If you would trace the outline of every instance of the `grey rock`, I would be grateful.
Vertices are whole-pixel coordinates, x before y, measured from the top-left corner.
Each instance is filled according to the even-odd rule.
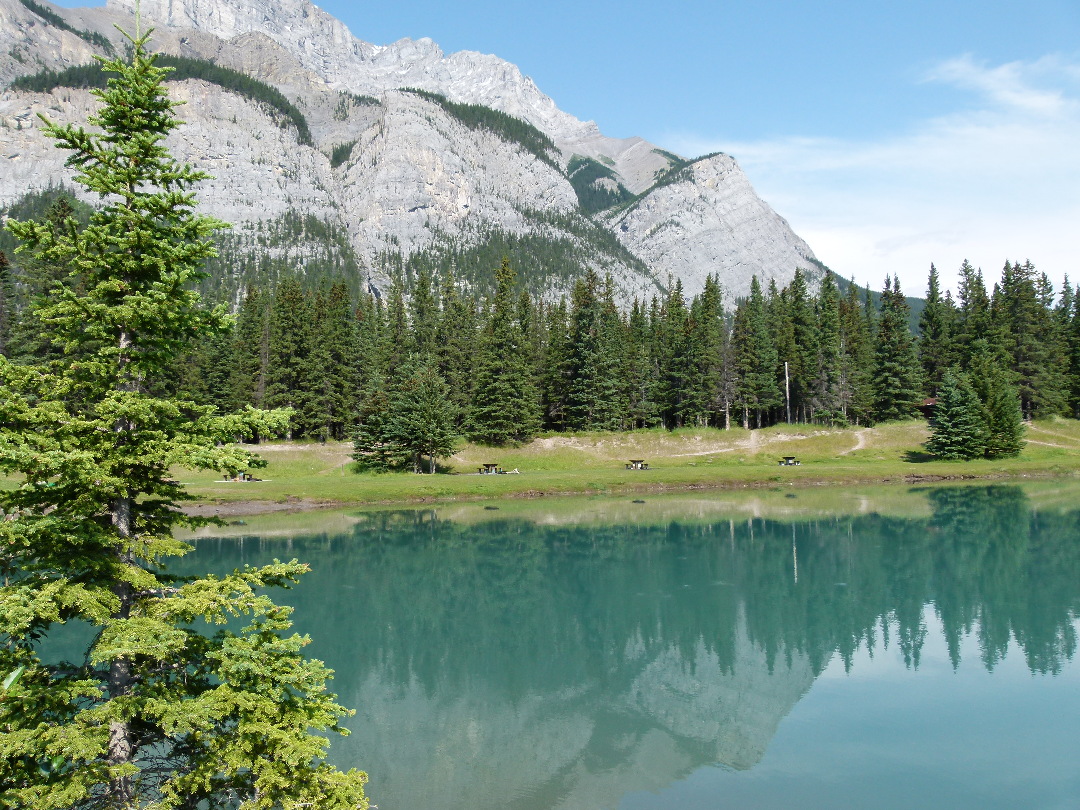
[[[283,91],[305,113],[316,145],[299,144],[294,130],[278,128],[264,108],[204,82],[186,81],[175,85],[185,123],[169,142],[179,155],[215,176],[198,190],[203,209],[229,222],[255,246],[258,223],[299,210],[347,232],[353,249],[380,285],[375,258],[387,249],[407,255],[451,239],[460,245],[476,244],[494,229],[511,234],[542,234],[580,244],[594,270],[612,274],[620,300],[654,295],[668,279],[681,279],[687,296],[699,292],[708,274],[718,274],[730,305],[748,290],[751,274],[785,284],[799,266],[817,275],[814,253],[756,193],[733,159],[722,155],[695,162],[657,185],[657,179],[681,160],[639,138],[613,139],[563,111],[515,66],[496,57],[468,51],[447,55],[429,39],[403,40],[383,47],[360,41],[340,22],[305,0],[141,0],[143,24],[155,26],[154,45],[165,52],[208,59],[261,79]],[[70,179],[62,155],[38,131],[37,112],[58,120],[84,121],[95,105],[86,92],[60,89],[48,94],[0,93],[0,207],[30,191]],[[0,79],[91,61],[93,49],[84,39],[45,23],[16,0],[0,0]],[[596,216],[581,227],[609,229],[628,252],[589,248],[566,222],[585,220],[564,169],[574,154],[596,159],[613,170],[617,179],[601,181],[608,187],[622,186],[638,196],[631,204]],[[557,146],[554,166],[484,129],[469,128],[437,105],[400,88],[428,89],[458,102],[485,105],[525,120],[549,136]],[[135,0],[108,0],[106,8],[55,9],[76,28],[117,36],[113,24],[132,29]],[[329,157],[336,146],[354,144],[345,163],[331,168]],[[299,244],[292,248],[298,260],[320,246]],[[566,281],[551,281],[550,294],[565,292]],[[355,95],[375,97],[377,104],[356,103]]]

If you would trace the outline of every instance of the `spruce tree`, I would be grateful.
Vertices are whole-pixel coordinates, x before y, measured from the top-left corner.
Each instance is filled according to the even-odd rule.
[[[404,453],[393,430],[393,416],[390,390],[387,380],[377,369],[368,375],[360,397],[360,405],[356,418],[356,424],[351,431],[354,451],[352,457],[362,471],[387,472],[404,462]]]
[[[842,406],[843,362],[843,346],[839,294],[831,276],[827,274],[823,280],[817,304],[817,317],[816,331],[817,337],[815,372],[811,389],[810,406],[813,419],[830,424],[842,424],[847,421]]]
[[[4,251],[0,250],[0,356],[9,356],[9,347],[11,328],[13,323],[14,295],[14,288],[9,261]]]
[[[944,373],[955,361],[952,343],[952,326],[954,318],[950,302],[942,297],[938,272],[935,266],[931,263],[929,274],[925,307],[920,317],[918,351],[923,372],[924,390],[927,396],[933,397]]]
[[[311,344],[310,371],[307,386],[312,418],[310,433],[323,441],[345,439],[348,426],[353,422],[357,403],[355,360],[359,346],[351,298],[344,282],[338,280],[326,291],[318,296],[314,320],[315,326]]]
[[[681,279],[672,285],[662,311],[661,334],[659,345],[658,365],[660,370],[659,391],[663,421],[668,428],[682,427],[688,418],[704,409],[704,405],[695,395],[695,359],[691,344],[691,325],[690,314],[686,307]]]
[[[626,354],[626,370],[625,374],[629,408],[628,413],[629,427],[634,428],[654,427],[659,419],[659,408],[656,400],[657,376],[652,348],[651,333],[648,316],[640,302],[634,299],[628,323],[628,342]]]
[[[437,458],[454,454],[456,409],[449,395],[448,387],[442,378],[433,359],[418,354],[410,357],[402,368],[391,398],[388,436],[398,449],[411,460],[413,472],[423,473],[422,457],[428,456],[430,473],[435,474]]]
[[[920,368],[909,326],[909,308],[899,286],[898,277],[891,280],[887,278],[882,295],[881,315],[877,330],[874,357],[874,397],[873,408],[874,418],[880,421],[893,420],[914,417],[922,401]]]
[[[266,406],[273,408],[287,408],[293,411],[289,437],[294,438],[306,435],[319,423],[318,415],[313,413],[311,406],[311,359],[313,316],[310,301],[296,278],[286,278],[279,285],[274,294],[270,311],[266,393]]]
[[[486,325],[481,335],[475,366],[475,383],[468,421],[469,435],[475,441],[495,445],[515,444],[531,440],[540,427],[539,396],[534,384],[529,348],[514,309],[514,271],[505,257],[495,274],[495,288]]]
[[[1018,391],[1010,381],[1010,374],[1003,365],[1000,356],[992,352],[990,341],[980,340],[973,343],[969,374],[973,388],[982,402],[987,434],[986,439],[985,455],[989,458],[1013,457],[1020,453],[1024,445],[1024,428]]]
[[[872,309],[868,308],[868,304],[859,300],[858,289],[853,280],[849,282],[847,293],[840,303],[840,313],[842,356],[839,394],[841,412],[847,421],[854,424],[866,424],[872,422],[872,377],[873,355],[872,336],[875,331]]]
[[[749,413],[755,414],[754,427],[765,427],[765,413],[783,402],[783,396],[776,379],[777,353],[768,325],[765,302],[757,276],[752,278],[750,296],[737,309],[733,336],[735,363],[738,374],[737,396],[744,412],[743,425],[749,429]]]
[[[811,409],[811,393],[818,366],[819,339],[813,301],[809,293],[803,271],[798,267],[784,297],[786,321],[790,324],[791,350],[790,356],[779,356],[778,361],[782,368],[784,360],[788,361],[787,375],[789,380],[792,416],[797,421],[808,421]]]
[[[219,223],[194,213],[193,185],[205,176],[172,160],[163,139],[179,125],[144,36],[135,36],[129,58],[102,63],[115,77],[97,95],[103,105],[89,121],[98,131],[46,122],[45,132],[67,151],[78,182],[102,199],[87,227],[58,229],[41,222],[11,222],[9,228],[37,260],[80,268],[81,282],[41,308],[41,322],[72,362],[16,365],[0,358],[0,471],[22,482],[1,494],[0,546],[6,575],[0,591],[0,671],[23,673],[0,703],[0,806],[26,808],[365,807],[362,773],[341,774],[320,761],[328,740],[312,731],[336,731],[343,711],[325,690],[327,669],[299,654],[306,640],[289,634],[289,609],[274,604],[264,589],[294,582],[306,568],[295,561],[200,578],[175,577],[168,562],[191,548],[172,537],[173,527],[199,524],[176,508],[187,496],[169,470],[174,465],[236,472],[254,464],[252,456],[225,443],[256,420],[273,429],[274,416],[218,417],[208,407],[148,393],[156,376],[170,365],[193,337],[222,327],[223,313],[204,311],[191,287],[213,251],[210,238]],[[41,640],[80,624],[95,631],[85,658],[54,663],[41,654]]]
[[[232,377],[233,399],[241,405],[251,405],[261,409],[265,403],[268,365],[269,361],[269,297],[257,288],[249,288],[243,298],[233,332],[233,354],[236,364]]]
[[[988,433],[983,407],[967,376],[954,367],[947,370],[943,375],[930,424],[930,436],[925,445],[929,453],[948,460],[970,460],[981,456],[986,452]]]
[[[548,308],[546,328],[547,342],[544,351],[544,368],[541,381],[541,406],[544,425],[548,428],[561,431],[567,428],[569,420],[568,412],[570,393],[572,350],[568,312],[566,299],[561,297],[557,304]]]
[[[588,269],[584,278],[575,284],[570,317],[569,354],[567,360],[567,423],[570,428],[580,430],[612,430],[617,428],[625,411],[620,400],[621,387],[618,378],[619,371],[615,327],[612,321],[613,304],[610,300],[610,293],[601,293],[599,280],[594,270]]]
[[[443,279],[440,298],[441,308],[437,331],[437,354],[440,374],[447,383],[450,397],[457,414],[457,426],[463,433],[463,421],[467,413],[474,386],[473,372],[476,349],[476,312],[472,301],[459,294],[450,275],[446,274]]]

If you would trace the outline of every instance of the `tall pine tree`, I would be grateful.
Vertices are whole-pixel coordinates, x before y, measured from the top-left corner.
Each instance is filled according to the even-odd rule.
[[[0,589],[0,671],[23,674],[0,703],[0,806],[21,808],[366,807],[362,773],[341,774],[321,761],[328,741],[313,731],[336,730],[343,710],[325,690],[327,669],[300,656],[305,639],[290,633],[289,609],[274,604],[264,589],[294,582],[306,568],[295,561],[204,577],[177,577],[168,565],[191,548],[172,537],[173,527],[200,523],[176,508],[187,496],[171,472],[173,464],[235,472],[254,463],[248,454],[227,444],[246,420],[215,416],[211,408],[151,392],[155,378],[170,366],[195,336],[222,328],[223,313],[203,311],[192,287],[213,250],[210,237],[220,224],[194,213],[192,186],[205,176],[173,159],[163,141],[179,125],[144,36],[134,37],[129,59],[103,62],[111,77],[89,131],[79,126],[46,124],[45,132],[67,151],[78,181],[102,201],[86,227],[57,229],[40,222],[12,222],[9,227],[39,261],[80,268],[80,283],[40,309],[48,337],[78,362],[15,365],[0,357],[0,470],[23,483],[1,493],[0,547],[6,576]],[[93,630],[86,656],[58,663],[42,651],[42,640],[81,624]],[[270,415],[254,416],[269,428],[278,420]]]

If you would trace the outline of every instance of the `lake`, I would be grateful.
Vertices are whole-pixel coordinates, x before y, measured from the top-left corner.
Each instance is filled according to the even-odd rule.
[[[205,572],[297,556],[313,569],[298,588],[277,598],[296,607],[296,627],[314,638],[308,650],[337,671],[333,689],[358,714],[346,723],[352,735],[332,742],[331,761],[370,772],[369,796],[383,810],[658,810],[662,808],[1080,808],[1080,666],[1076,663],[1080,610],[1080,510],[1080,483],[1056,482],[1032,486],[972,486],[833,493],[795,492],[762,494],[590,499],[566,505],[513,503],[304,515],[299,529],[284,515],[229,529],[233,537],[200,539],[183,567]]]

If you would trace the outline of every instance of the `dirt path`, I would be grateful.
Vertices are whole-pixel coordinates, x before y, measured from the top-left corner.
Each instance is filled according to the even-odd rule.
[[[866,448],[867,445],[866,436],[870,431],[869,427],[855,431],[856,442],[854,446],[846,450],[840,452],[838,455],[843,456]]]

